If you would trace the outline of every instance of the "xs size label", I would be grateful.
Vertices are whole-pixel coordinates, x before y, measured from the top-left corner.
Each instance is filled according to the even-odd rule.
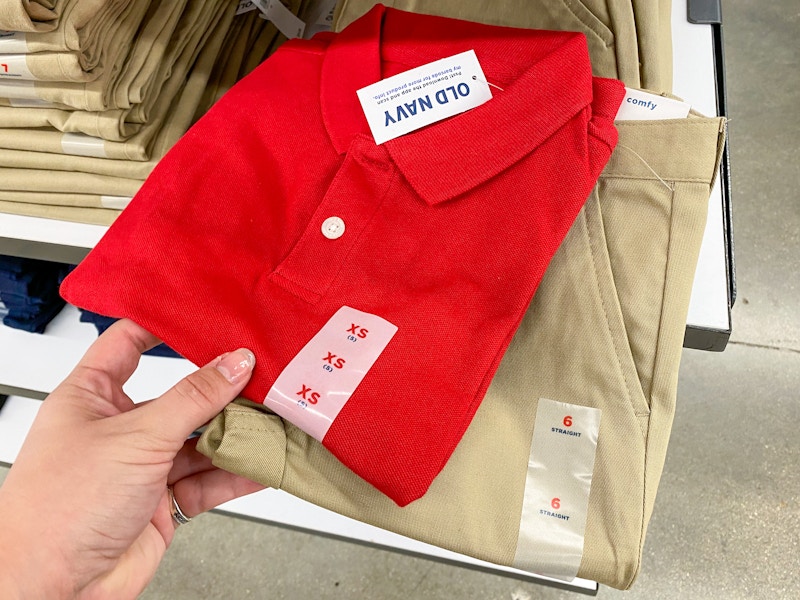
[[[264,402],[266,406],[316,439],[322,441],[330,426],[395,334],[398,328],[381,317],[345,306],[338,310],[316,335],[310,340],[290,362],[275,381]]]
[[[514,566],[551,577],[569,580],[576,576],[583,552],[584,534],[601,414],[599,409],[559,402],[542,398],[538,403],[527,473],[518,541]]]
[[[376,143],[380,144],[436,122],[479,106],[493,97],[474,50],[466,52],[417,67],[358,90],[357,94]]]

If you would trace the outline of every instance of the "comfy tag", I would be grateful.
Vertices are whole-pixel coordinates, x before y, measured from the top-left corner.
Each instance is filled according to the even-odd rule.
[[[5,78],[12,78],[26,80],[34,80],[36,79],[27,68],[26,58],[26,54],[9,54],[7,55],[0,55],[0,77]]]
[[[513,567],[560,579],[572,580],[577,574],[583,552],[585,526],[602,410],[540,398],[537,410],[526,479],[518,542]]]
[[[255,4],[261,12],[261,18],[271,21],[281,33],[289,39],[298,38],[302,38],[305,28],[305,23],[295,15],[285,6],[278,0],[253,0],[253,4]]]
[[[681,119],[688,117],[691,105],[685,102],[633,89],[626,88],[626,94],[615,119],[620,121],[631,120],[648,120]]]
[[[332,423],[397,331],[396,326],[380,317],[345,306],[336,312],[323,327],[290,362],[275,381],[264,402],[266,406],[321,442]]]
[[[28,52],[28,48],[26,34],[22,32],[12,32],[0,30],[0,54],[24,54]]]
[[[358,90],[357,94],[376,143],[380,144],[481,105],[493,97],[474,50],[466,52],[433,62],[404,72]]]

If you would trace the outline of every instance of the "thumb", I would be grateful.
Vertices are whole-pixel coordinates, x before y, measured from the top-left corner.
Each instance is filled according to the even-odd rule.
[[[213,418],[230,402],[238,395],[250,379],[255,363],[255,356],[250,350],[241,349],[222,355],[180,381],[163,395],[136,410],[137,416],[143,419],[151,431],[156,432],[162,439],[173,440],[178,444],[182,444],[190,434]]]

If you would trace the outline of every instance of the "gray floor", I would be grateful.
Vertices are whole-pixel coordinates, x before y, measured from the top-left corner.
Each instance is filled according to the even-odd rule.
[[[719,355],[686,350],[682,367],[678,407],[668,458],[648,536],[641,576],[630,593],[601,588],[599,598],[694,599],[800,599],[800,440],[796,424],[800,419],[800,306],[798,299],[800,252],[800,204],[796,201],[800,176],[800,59],[800,6],[797,1],[728,0],[724,8],[732,157],[739,298],[734,309],[734,334],[727,350]],[[351,544],[214,515],[206,515],[182,530],[155,580],[143,597],[148,600],[195,598],[251,598],[488,599],[524,600],[578,597],[574,594]]]

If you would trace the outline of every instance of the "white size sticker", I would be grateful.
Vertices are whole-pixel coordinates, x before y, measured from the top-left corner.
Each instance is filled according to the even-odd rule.
[[[57,104],[38,98],[34,99],[24,98],[10,98],[8,99],[10,107],[25,108],[57,108]]]
[[[278,0],[253,0],[254,3],[261,12],[261,18],[268,20],[273,23],[280,32],[286,37],[290,39],[297,38],[302,38],[305,30],[305,23],[295,15],[284,5]]]
[[[26,80],[34,80],[36,79],[29,70],[27,66],[27,55],[23,54],[4,54],[0,56],[0,77],[5,78],[10,78]]]
[[[0,54],[23,54],[28,53],[28,47],[26,35],[24,32],[13,32],[0,30]]]
[[[102,207],[109,209],[122,210],[126,208],[132,199],[132,197],[112,196],[101,196],[100,198]]]
[[[338,310],[315,336],[305,345],[280,374],[267,395],[263,404],[319,441],[323,439],[334,420],[398,330],[396,326],[379,316],[344,306]]]
[[[8,79],[0,78],[0,98],[5,98],[10,100],[13,107],[15,99],[26,100],[38,100],[39,96],[36,92],[35,83],[34,81],[18,79]]]
[[[102,158],[107,158],[103,139],[94,137],[81,133],[63,133],[61,141],[62,152],[69,155]]]
[[[493,97],[474,50],[465,52],[418,67],[380,81],[358,90],[357,94],[376,143],[380,144],[481,105]]]
[[[513,566],[557,579],[572,580],[577,574],[583,552],[585,526],[602,410],[540,398],[538,404],[527,473],[518,541]]]
[[[632,120],[649,120],[680,119],[688,117],[691,105],[682,101],[626,87],[626,93],[615,119],[621,121]]]

